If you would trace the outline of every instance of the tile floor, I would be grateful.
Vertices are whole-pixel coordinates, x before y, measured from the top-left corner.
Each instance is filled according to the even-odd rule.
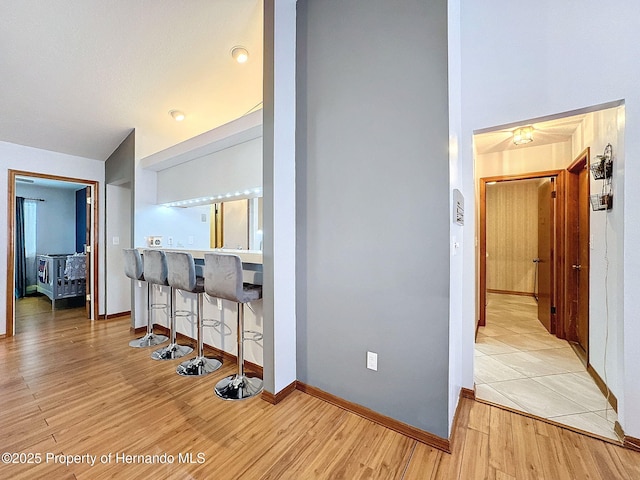
[[[617,416],[567,341],[549,334],[537,319],[537,303],[533,297],[489,293],[487,297],[487,325],[479,328],[475,348],[475,370],[476,396],[481,399],[539,416],[611,439],[618,440],[614,432],[614,426]]]

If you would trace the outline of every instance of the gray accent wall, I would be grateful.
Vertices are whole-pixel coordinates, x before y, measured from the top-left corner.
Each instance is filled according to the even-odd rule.
[[[447,32],[447,2],[443,0],[298,0],[297,127],[296,137],[297,275],[297,380],[444,438],[448,437],[449,207]],[[378,353],[378,372],[366,369],[366,351]]]
[[[134,159],[135,155],[135,130],[132,130],[111,155],[105,160],[105,184],[121,185],[133,182],[134,178],[135,163]]]

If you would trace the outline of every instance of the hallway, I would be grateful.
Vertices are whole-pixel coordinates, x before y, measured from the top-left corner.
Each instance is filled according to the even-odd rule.
[[[479,329],[475,346],[475,378],[477,398],[525,412],[617,441],[614,426],[617,416],[567,341],[549,334],[537,319],[537,305],[533,297],[487,293],[487,325]]]

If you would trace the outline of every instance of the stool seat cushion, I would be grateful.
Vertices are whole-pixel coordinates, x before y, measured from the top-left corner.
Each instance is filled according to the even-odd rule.
[[[205,267],[204,271],[205,281],[205,292],[212,297],[224,299],[240,303],[245,303],[257,300],[262,297],[262,286],[247,283],[243,283],[242,268],[242,263],[240,257],[236,255],[224,253],[207,253],[205,256]]]
[[[205,290],[204,285],[204,277],[199,276],[197,277],[196,278],[196,285],[195,285],[193,290],[191,291],[194,293],[204,293]]]
[[[248,283],[243,283],[243,292],[242,299],[243,299],[241,303],[245,303],[253,301],[262,298],[262,286]]]

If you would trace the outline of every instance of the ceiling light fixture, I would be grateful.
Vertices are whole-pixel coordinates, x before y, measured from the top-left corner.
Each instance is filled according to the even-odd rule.
[[[248,60],[249,55],[247,50],[243,47],[241,46],[237,46],[232,48],[231,53],[232,56],[235,61],[241,64],[246,63]]]
[[[184,120],[185,116],[185,115],[182,111],[176,110],[170,110],[169,113],[170,115],[174,120],[179,122]]]
[[[513,135],[513,143],[516,145],[520,145],[529,143],[533,141],[533,126],[528,126],[526,127],[521,127],[514,130]]]

